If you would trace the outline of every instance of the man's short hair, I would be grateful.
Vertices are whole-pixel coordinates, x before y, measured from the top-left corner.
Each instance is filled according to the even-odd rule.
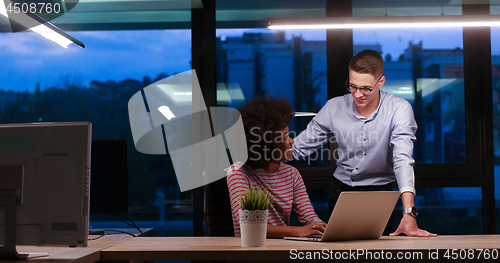
[[[358,73],[365,74],[372,74],[376,78],[380,78],[383,74],[384,66],[384,62],[380,53],[376,51],[367,49],[360,52],[353,57],[350,61],[349,66],[349,70],[352,70]]]

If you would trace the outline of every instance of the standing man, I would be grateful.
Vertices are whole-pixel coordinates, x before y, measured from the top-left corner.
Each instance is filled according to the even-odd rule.
[[[334,173],[329,200],[329,210],[332,211],[342,191],[366,191],[393,190],[392,183],[397,181],[403,204],[403,217],[397,230],[389,235],[397,235],[404,233],[409,236],[437,236],[417,227],[416,217],[418,213],[414,205],[414,176],[413,143],[416,139],[415,134],[417,127],[411,105],[405,100],[380,90],[386,81],[383,75],[384,62],[380,54],[372,50],[364,50],[353,57],[349,64],[349,77],[346,84],[349,94],[329,100],[301,134],[297,136],[293,145],[293,159],[303,159],[313,153],[332,137],[338,144],[337,155],[337,167]],[[390,233],[390,221],[384,234]]]

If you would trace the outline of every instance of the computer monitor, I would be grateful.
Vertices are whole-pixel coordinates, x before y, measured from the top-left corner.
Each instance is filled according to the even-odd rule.
[[[53,245],[86,246],[89,228],[89,206],[91,139],[91,122],[61,122],[53,123],[0,124],[0,181],[0,199],[13,190],[17,192],[15,245]],[[11,230],[6,224],[6,218],[12,215],[5,207],[0,212],[0,244],[5,244],[5,233]]]

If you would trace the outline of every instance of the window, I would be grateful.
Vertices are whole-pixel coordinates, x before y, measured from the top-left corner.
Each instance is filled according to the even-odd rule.
[[[363,49],[369,48],[380,52],[385,61],[384,75],[386,76],[386,82],[381,90],[408,100],[412,104],[418,127],[414,157],[417,164],[466,163],[465,108],[464,98],[463,43],[461,29],[438,29],[426,28],[424,29],[379,29],[371,30],[357,29],[353,31],[354,55]]]
[[[264,95],[268,93],[276,97],[285,97],[291,102],[296,112],[318,112],[328,99],[327,90],[326,61],[326,30],[306,31],[269,31],[265,29],[217,29],[217,35],[218,39],[217,104],[238,108],[244,100],[250,99],[258,95]],[[328,165],[328,150],[325,145],[321,156],[312,154],[307,161],[293,162],[293,165]],[[290,134],[292,138],[297,136],[308,124],[312,117],[297,116],[290,124]]]
[[[71,32],[69,33],[86,44],[85,50],[72,45],[66,50],[32,33],[0,33],[0,47],[3,51],[0,55],[0,59],[6,65],[0,73],[1,100],[0,123],[51,121],[90,121],[93,125],[93,140],[127,139],[129,202],[129,217],[142,227],[154,227],[156,235],[192,235],[192,198],[190,192],[180,193],[169,155],[145,155],[135,149],[130,129],[127,104],[132,95],[156,80],[191,69],[191,30],[138,30],[136,31],[97,31]],[[95,228],[126,226],[115,218],[105,215],[91,215],[91,226]]]
[[[363,49],[369,48],[380,52],[385,62],[384,74],[387,80],[381,90],[408,100],[412,105],[418,126],[417,137],[415,144],[414,157],[417,164],[435,164],[466,163],[466,138],[464,89],[463,46],[462,29],[441,29],[424,28],[426,29],[354,29],[353,33],[354,55]],[[438,188],[417,189],[415,203],[421,212],[419,218],[420,227],[439,234],[478,233],[482,232],[481,195],[480,188]],[[437,214],[441,214],[439,222],[432,218]]]
[[[497,227],[500,223],[500,217],[499,213],[500,203],[500,45],[500,28],[494,26],[491,30],[491,42],[492,76],[493,92],[492,96],[493,110],[493,138],[494,160],[495,182],[496,217]],[[500,234],[498,227],[497,228],[496,232]]]

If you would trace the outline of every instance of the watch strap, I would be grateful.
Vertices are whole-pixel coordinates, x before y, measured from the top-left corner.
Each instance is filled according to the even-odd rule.
[[[418,210],[413,206],[411,207],[409,207],[405,209],[404,208],[402,212],[404,216],[404,214],[409,214],[413,217],[416,217],[418,214]]]

